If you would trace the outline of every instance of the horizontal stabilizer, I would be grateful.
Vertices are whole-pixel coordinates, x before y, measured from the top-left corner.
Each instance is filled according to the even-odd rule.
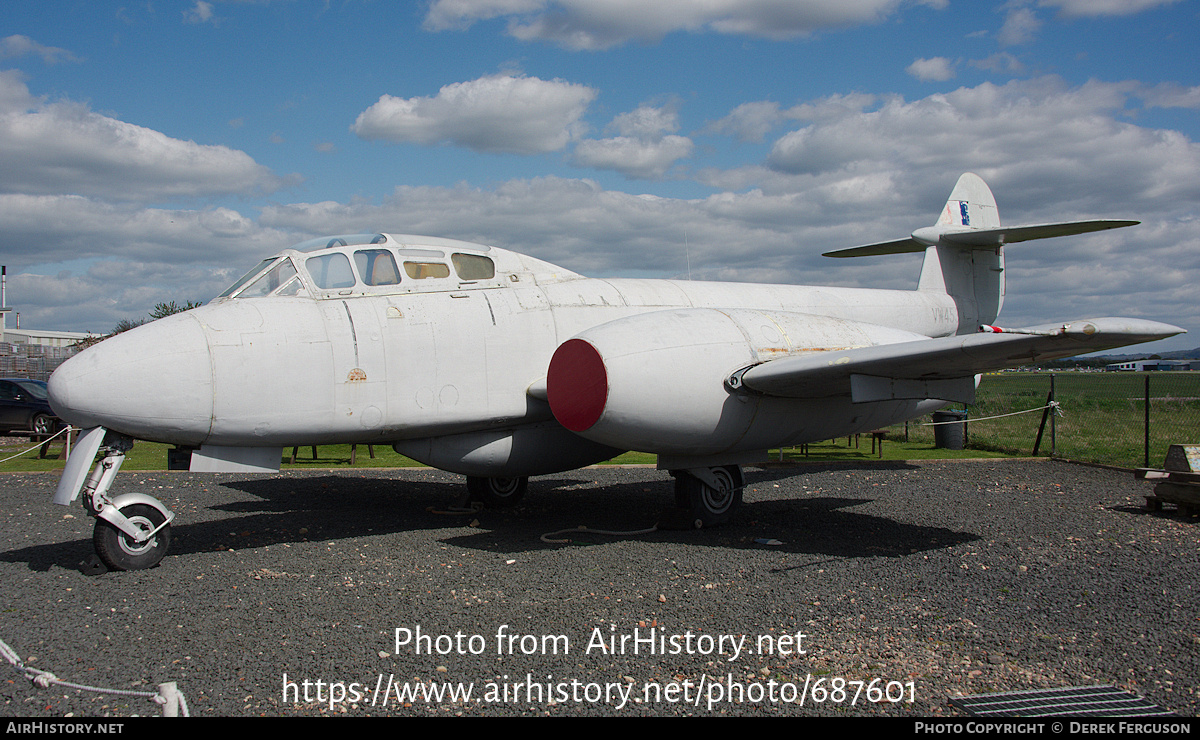
[[[1061,324],[1034,326],[1017,333],[981,333],[945,337],[780,358],[739,371],[728,379],[729,388],[744,388],[767,395],[794,398],[815,398],[853,394],[855,401],[872,400],[884,393],[900,393],[891,397],[905,397],[923,386],[904,383],[881,385],[880,378],[901,381],[959,381],[946,384],[933,383],[923,388],[961,388],[965,379],[981,373],[1165,338],[1185,331],[1179,327],[1148,320],[1121,318],[1101,318]],[[852,389],[852,376],[869,376],[873,381],[856,380]]]
[[[1038,239],[1080,234],[1136,225],[1141,222],[1128,220],[1092,220],[982,229],[958,226],[935,226],[918,229],[910,238],[826,252],[823,256],[842,258],[920,252],[938,243],[969,249],[992,249],[1008,244]]]
[[[822,256],[842,258],[924,252],[929,245],[914,238],[910,238],[836,250],[824,253]]]
[[[1049,238],[1093,232],[1136,225],[1141,222],[1129,220],[1093,220],[1089,221],[1066,222],[975,230],[953,231],[942,233],[940,238],[947,243],[975,248],[992,248],[1006,244],[1045,238]]]

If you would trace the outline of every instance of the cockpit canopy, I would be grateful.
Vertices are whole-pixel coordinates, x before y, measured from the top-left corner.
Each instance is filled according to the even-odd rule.
[[[383,234],[353,234],[318,238],[301,243],[261,262],[215,299],[308,295],[317,298],[369,294],[446,290],[491,285],[496,277],[496,266],[486,246],[442,238],[398,236]]]

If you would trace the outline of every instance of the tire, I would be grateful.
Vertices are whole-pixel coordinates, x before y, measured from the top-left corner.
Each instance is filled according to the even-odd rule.
[[[47,435],[53,433],[57,424],[55,418],[48,415],[39,413],[34,416],[30,423],[30,428],[33,433],[39,435]]]
[[[169,525],[163,528],[147,542],[137,543],[106,520],[97,519],[93,534],[93,541],[97,554],[110,570],[139,570],[151,568],[158,564],[168,551],[172,539]],[[121,509],[121,513],[144,531],[149,531],[163,523],[165,517],[159,510],[147,504],[131,504]]]
[[[471,500],[482,502],[487,508],[507,508],[517,505],[523,497],[528,487],[528,477],[484,477],[468,476],[467,485]]]
[[[675,480],[676,503],[679,508],[686,510],[699,527],[710,527],[727,523],[741,504],[744,481],[739,465],[711,468],[711,472],[720,484],[715,488],[684,471],[680,471]]]

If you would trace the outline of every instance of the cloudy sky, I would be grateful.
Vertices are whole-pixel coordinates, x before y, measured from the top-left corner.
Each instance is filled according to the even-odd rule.
[[[1110,217],[1142,220],[1132,229],[1010,246],[1004,326],[1119,314],[1180,324],[1192,333],[1154,346],[1179,350],[1200,345],[1200,5],[1194,0],[506,0],[439,0],[399,4],[380,0],[132,1],[127,4],[44,0],[6,5],[0,29],[0,262],[8,266],[8,299],[26,328],[107,331],[121,319],[143,317],[158,301],[207,301],[262,257],[314,235],[354,231],[389,231],[454,237],[517,249],[591,276],[640,276],[914,288],[920,259],[913,256],[831,260],[821,251],[901,237],[934,221],[959,173],[972,170],[992,185],[1004,224]]]

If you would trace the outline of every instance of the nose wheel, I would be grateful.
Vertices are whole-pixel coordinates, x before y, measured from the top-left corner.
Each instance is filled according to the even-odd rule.
[[[168,551],[171,540],[171,531],[162,512],[148,504],[130,504],[119,510],[120,515],[145,538],[140,541],[106,519],[97,519],[93,534],[93,543],[97,554],[110,570],[139,570],[153,567],[158,564]]]
[[[96,520],[93,533],[93,543],[99,560],[110,570],[139,570],[155,567],[167,553],[171,540],[170,524],[175,515],[154,497],[139,493],[129,493],[110,498],[108,493],[132,444],[132,439],[98,427],[86,431],[69,459],[54,501],[65,505],[75,500],[82,493],[84,506]],[[84,570],[90,574],[102,573],[104,568],[94,562]],[[102,454],[88,473],[88,468],[97,452]]]

